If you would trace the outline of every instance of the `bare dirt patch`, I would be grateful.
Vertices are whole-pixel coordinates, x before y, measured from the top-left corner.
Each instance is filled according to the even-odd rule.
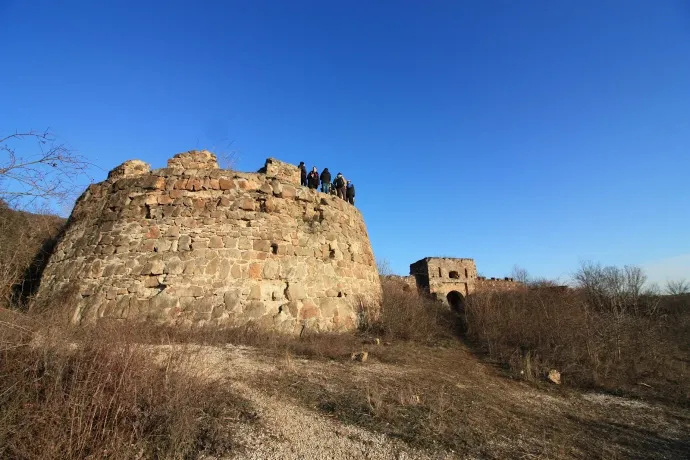
[[[238,458],[401,458],[686,458],[690,452],[690,414],[687,409],[540,384],[531,384],[506,378],[498,369],[479,361],[461,343],[440,348],[401,343],[386,347],[368,344],[369,358],[364,364],[344,359],[305,359],[288,352],[265,351],[250,347],[204,347],[191,365],[212,370],[214,379],[223,378],[233,390],[249,400],[257,412],[258,424],[246,424],[240,430],[248,450]]]

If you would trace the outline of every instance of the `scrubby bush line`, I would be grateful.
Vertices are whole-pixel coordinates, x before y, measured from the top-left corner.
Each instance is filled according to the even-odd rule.
[[[168,349],[158,363],[152,360],[151,348],[131,341],[131,337],[111,328],[88,331],[75,331],[59,326],[47,327],[28,315],[4,311],[0,323],[0,452],[0,458],[33,459],[69,459],[98,458],[122,459],[143,458],[191,458],[199,453],[222,454],[241,447],[241,442],[233,436],[233,429],[225,421],[229,419],[252,420],[250,404],[226,389],[223,384],[198,375],[189,374],[185,362],[195,357],[194,352],[184,348]]]
[[[690,397],[690,386],[687,382],[687,350],[690,339],[690,296],[683,301],[662,296],[644,290],[645,276],[639,269],[629,267],[619,268],[585,263],[575,276],[575,288],[567,290],[537,289],[508,293],[487,293],[470,296],[466,310],[467,337],[474,346],[486,352],[492,358],[506,364],[514,374],[529,379],[542,378],[552,369],[560,370],[565,384],[603,389],[631,394],[644,394],[680,402],[687,403]]]

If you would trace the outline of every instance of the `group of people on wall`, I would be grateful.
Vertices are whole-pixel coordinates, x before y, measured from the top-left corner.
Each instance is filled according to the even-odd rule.
[[[300,162],[299,166],[301,178],[301,185],[317,190],[321,185],[321,192],[337,196],[342,199],[353,205],[355,201],[355,190],[354,185],[351,180],[346,180],[339,171],[333,181],[330,171],[325,167],[320,175],[315,165],[312,170],[308,173],[304,162]]]

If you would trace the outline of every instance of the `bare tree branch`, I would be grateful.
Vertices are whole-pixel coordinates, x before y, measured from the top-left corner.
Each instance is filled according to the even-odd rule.
[[[690,282],[684,279],[672,281],[667,281],[666,286],[666,292],[670,295],[679,295],[686,294],[690,293]]]
[[[37,200],[52,200],[60,203],[64,203],[75,196],[80,187],[76,187],[77,180],[85,176],[90,165],[85,158],[75,153],[68,145],[61,143],[51,131],[47,130],[42,132],[30,130],[25,132],[16,132],[0,138],[0,198],[14,206],[30,204]]]
[[[529,283],[531,279],[530,275],[526,269],[516,264],[514,265],[510,275],[514,280],[525,284]]]

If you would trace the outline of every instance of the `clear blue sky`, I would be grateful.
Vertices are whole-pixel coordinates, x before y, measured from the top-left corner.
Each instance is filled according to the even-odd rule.
[[[376,256],[389,260],[395,272],[406,273],[410,262],[433,255],[475,258],[480,272],[488,276],[506,276],[516,262],[537,276],[566,277],[583,260],[653,267],[652,278],[690,276],[690,2],[653,0],[637,1],[313,1],[189,2],[173,1],[0,1],[0,131],[50,128],[102,169],[93,170],[94,180],[104,180],[106,171],[128,159],[139,158],[161,168],[172,154],[195,148],[225,150],[230,139],[239,153],[238,170],[257,170],[268,156],[342,172],[354,182]]]

